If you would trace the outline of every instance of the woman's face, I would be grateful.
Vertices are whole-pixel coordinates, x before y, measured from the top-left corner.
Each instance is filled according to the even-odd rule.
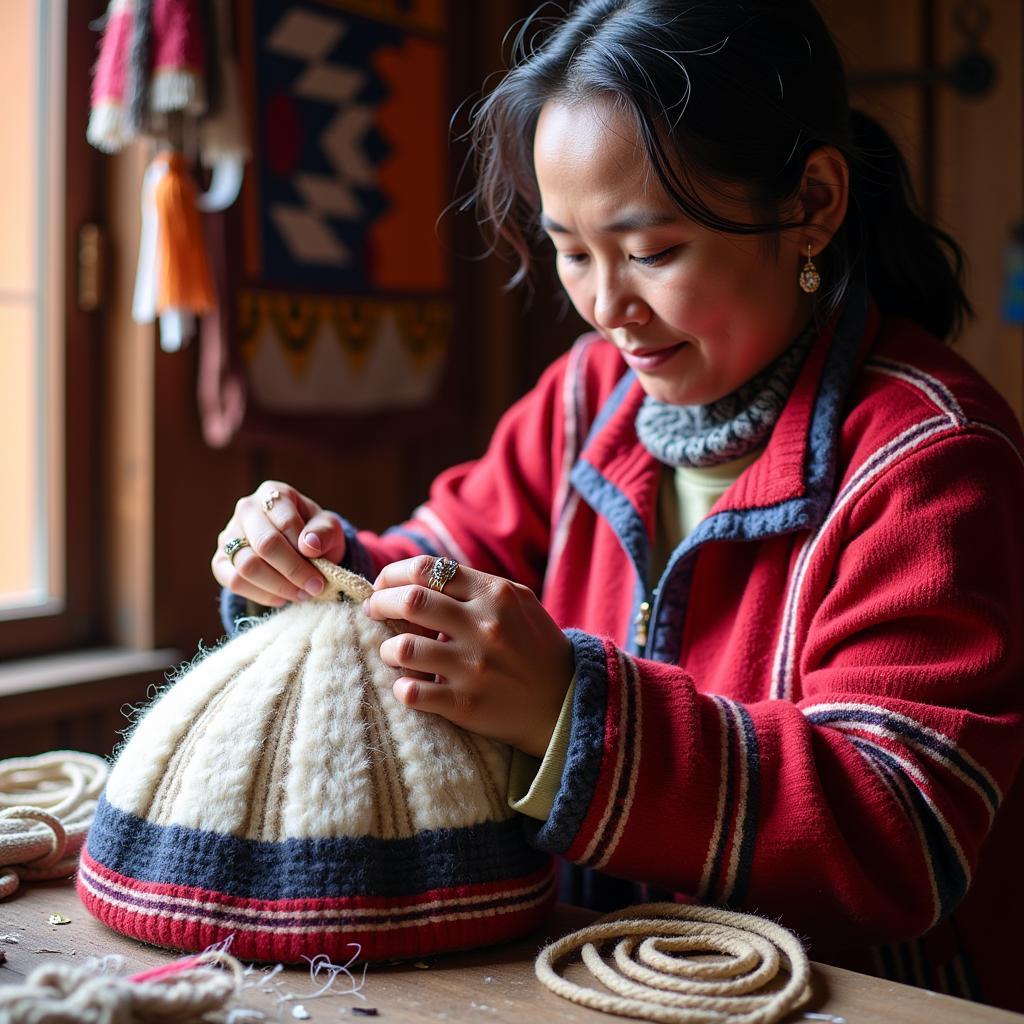
[[[687,219],[671,201],[653,173],[631,118],[608,102],[596,100],[580,103],[548,102],[541,111],[534,141],[534,165],[542,202],[542,225],[555,245],[558,274],[577,311],[623,354],[649,396],[673,404],[705,404],[730,393],[776,359],[811,317],[811,300],[798,287],[799,272],[806,255],[796,232],[782,232],[777,254],[767,247],[763,236],[721,234]],[[733,220],[755,220],[750,208],[718,199],[711,201],[717,210]]]

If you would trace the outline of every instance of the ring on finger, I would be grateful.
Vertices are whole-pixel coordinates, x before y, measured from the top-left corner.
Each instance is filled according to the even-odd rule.
[[[434,561],[427,583],[428,587],[442,593],[444,588],[455,576],[460,564],[457,561],[444,557],[439,557]]]
[[[275,503],[281,496],[279,491],[274,489],[263,502],[262,505],[263,509],[268,512],[272,509]]]
[[[245,537],[237,537],[230,540],[224,545],[223,550],[229,559],[232,565],[234,565],[235,558],[238,552],[244,548],[250,546],[250,542]]]

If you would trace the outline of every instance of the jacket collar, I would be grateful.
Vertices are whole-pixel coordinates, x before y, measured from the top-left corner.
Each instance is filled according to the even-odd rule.
[[[811,528],[821,522],[831,504],[843,407],[852,382],[878,330],[879,310],[865,292],[854,292],[814,342],[763,453],[721,497],[707,518],[682,545],[687,550],[707,539],[750,539]],[[591,507],[609,520],[642,574],[646,571],[646,547],[654,517],[660,466],[638,440],[633,422],[645,395],[631,370],[625,374],[600,411],[571,475],[574,484]]]

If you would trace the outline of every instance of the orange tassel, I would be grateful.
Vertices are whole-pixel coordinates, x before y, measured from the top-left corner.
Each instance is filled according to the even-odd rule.
[[[212,282],[200,215],[197,204],[197,191],[184,157],[178,152],[157,156],[167,164],[167,169],[156,186],[155,199],[159,228],[157,311],[162,312],[168,308],[182,309],[201,314],[210,311],[215,304]]]

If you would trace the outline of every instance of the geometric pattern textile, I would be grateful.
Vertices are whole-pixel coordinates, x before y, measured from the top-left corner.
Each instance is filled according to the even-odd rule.
[[[451,270],[442,214],[449,201],[448,136],[448,15],[444,0],[277,0],[239,5],[240,47],[255,154],[241,194],[241,275],[234,297],[249,393],[259,410],[288,415],[357,415],[428,407],[437,401],[451,340]]]

